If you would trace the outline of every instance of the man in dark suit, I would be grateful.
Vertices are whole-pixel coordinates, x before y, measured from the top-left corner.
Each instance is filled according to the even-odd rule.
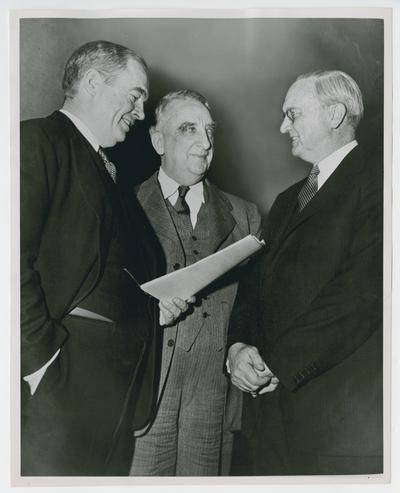
[[[253,272],[240,287],[231,322],[227,364],[233,383],[245,392],[243,434],[239,446],[234,474],[369,474],[382,472],[382,276],[382,161],[364,154],[355,139],[356,128],[363,114],[362,95],[355,81],[342,71],[327,71],[301,75],[289,89],[283,106],[284,118],[280,131],[289,134],[293,155],[311,163],[313,167],[308,177],[280,194],[271,209],[264,231],[268,251],[254,266]]]
[[[228,322],[236,293],[239,271],[236,269],[209,286],[199,295],[193,310],[164,330],[159,398],[155,419],[136,440],[131,475],[178,475],[195,476],[228,474],[231,454],[232,431],[240,427],[241,397],[236,388],[228,389],[229,380],[223,372]],[[248,235],[259,233],[260,217],[254,205],[222,191],[205,178],[212,161],[214,146],[214,124],[209,104],[203,96],[191,90],[183,90],[167,94],[161,99],[156,109],[156,124],[151,129],[151,137],[154,148],[161,158],[161,169],[139,187],[137,196],[161,243],[169,272],[194,263]]]
[[[21,475],[128,475],[132,449],[132,429],[146,424],[153,408],[157,374],[154,364],[154,350],[158,324],[157,306],[144,294],[124,269],[128,270],[139,283],[153,278],[160,272],[158,243],[141,209],[119,184],[115,165],[108,160],[103,149],[122,141],[135,121],[144,118],[143,105],[149,94],[146,63],[129,48],[103,41],[86,43],[74,52],[66,64],[63,82],[65,101],[63,108],[46,118],[24,121],[21,126],[21,360],[22,422]],[[165,319],[170,320],[188,306],[180,300],[163,308]]]

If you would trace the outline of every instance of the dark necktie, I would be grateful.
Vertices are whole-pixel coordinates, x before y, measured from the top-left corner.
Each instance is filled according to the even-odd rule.
[[[117,172],[115,164],[108,160],[108,159],[105,153],[101,147],[100,146],[98,152],[104,164],[107,171],[111,177],[115,184]]]
[[[298,195],[298,212],[301,212],[308,203],[314,196],[318,190],[318,176],[320,172],[318,165],[314,165],[306,181],[300,191]]]
[[[189,187],[182,185],[178,187],[178,197],[176,202],[174,206],[175,211],[181,214],[186,214],[190,215],[190,209],[185,199],[185,197],[188,191],[189,191]]]

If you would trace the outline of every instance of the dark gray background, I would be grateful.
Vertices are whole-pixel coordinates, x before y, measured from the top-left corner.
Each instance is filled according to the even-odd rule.
[[[363,93],[366,112],[359,130],[359,141],[372,152],[379,152],[383,131],[383,21],[378,19],[21,19],[20,31],[20,110],[22,119],[45,116],[62,106],[61,78],[65,62],[74,49],[88,41],[104,39],[131,47],[145,58],[150,68],[150,97],[146,107],[147,118],[144,122],[137,123],[125,142],[114,149],[111,157],[117,162],[125,179],[137,182],[150,175],[158,163],[158,157],[152,150],[147,131],[152,119],[152,111],[159,98],[170,90],[192,88],[202,93],[210,102],[217,125],[216,150],[210,177],[225,190],[250,198],[267,211],[278,193],[305,175],[310,166],[291,156],[288,138],[278,133],[282,117],[281,107],[287,90],[298,74],[319,69],[338,69],[346,71],[358,82]]]

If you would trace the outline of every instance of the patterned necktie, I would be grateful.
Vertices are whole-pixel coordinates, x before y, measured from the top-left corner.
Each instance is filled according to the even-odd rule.
[[[320,172],[318,165],[314,165],[306,181],[300,191],[298,195],[298,212],[301,212],[303,209],[314,196],[318,190],[318,176]]]
[[[174,206],[175,211],[181,214],[190,214],[190,210],[185,198],[186,195],[189,190],[189,188],[190,187],[182,185],[178,187],[178,198]]]
[[[116,167],[113,163],[109,161],[106,155],[101,147],[99,147],[98,153],[102,159],[106,169],[109,174],[114,182],[115,184],[116,182],[117,172]]]

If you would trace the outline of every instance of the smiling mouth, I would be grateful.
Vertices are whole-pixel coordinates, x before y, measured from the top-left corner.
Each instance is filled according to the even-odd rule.
[[[126,130],[127,131],[134,125],[135,121],[133,120],[128,119],[124,117],[122,117],[121,120],[125,125],[127,127]]]

